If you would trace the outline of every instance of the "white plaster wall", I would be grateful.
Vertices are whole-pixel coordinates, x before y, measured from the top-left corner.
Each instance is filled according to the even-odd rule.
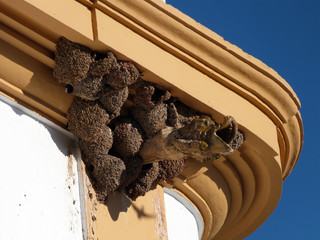
[[[70,240],[83,239],[78,177],[77,162],[72,154],[75,142],[73,138],[62,130],[46,125],[25,113],[32,114],[19,105],[22,111],[5,103],[2,96],[0,102],[0,197],[0,239],[11,240],[27,239],[40,240]]]
[[[196,240],[201,239],[201,235],[203,230],[203,225],[201,217],[197,209],[183,197],[177,193],[173,190],[167,189],[165,187],[165,192],[164,196],[165,204],[166,219],[167,223],[168,235],[169,240]]]

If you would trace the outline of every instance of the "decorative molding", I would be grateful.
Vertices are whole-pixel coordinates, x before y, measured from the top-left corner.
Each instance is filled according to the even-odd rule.
[[[9,1],[0,0],[0,43],[1,47],[0,92],[60,125],[66,125],[65,116],[73,98],[65,93],[63,88],[53,80],[51,72],[54,65],[53,53],[57,39],[63,36],[96,50],[113,50],[120,59],[133,61],[143,73],[143,79],[164,85],[176,96],[192,107],[210,114],[219,122],[227,115],[234,115],[246,136],[246,143],[229,158],[213,163],[213,167],[193,165],[171,183],[171,187],[176,188],[195,204],[201,213],[205,223],[203,239],[209,238],[220,239],[241,239],[255,230],[269,215],[275,207],[280,197],[282,182],[290,173],[297,162],[303,143],[303,130],[301,117],[299,111],[300,103],[293,90],[275,71],[230,43],[172,7],[157,0],[103,0],[99,1],[71,0],[50,3],[37,0],[17,0]],[[220,181],[224,188],[215,187],[209,195],[198,186],[197,182],[216,185]],[[217,172],[221,179],[217,180],[210,172]],[[69,18],[71,10],[73,18]],[[216,218],[218,212],[221,218]],[[64,7],[57,8],[59,4]]]

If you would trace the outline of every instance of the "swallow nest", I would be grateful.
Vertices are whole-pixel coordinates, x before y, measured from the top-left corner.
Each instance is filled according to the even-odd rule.
[[[184,126],[202,114],[190,108],[172,96],[169,91],[139,78],[139,72],[132,62],[118,61],[112,52],[97,53],[84,46],[62,37],[57,42],[55,57],[56,64],[53,70],[53,75],[60,83],[65,85],[66,92],[76,95],[67,113],[68,129],[78,138],[82,159],[85,164],[87,173],[96,192],[98,200],[103,202],[116,191],[125,190],[125,194],[133,200],[155,187],[157,183],[173,178],[179,175],[183,169],[186,160],[166,160],[145,164],[139,153],[140,148],[145,140],[152,138],[162,129],[168,126],[175,127]],[[237,140],[233,142],[234,149],[238,148],[243,141],[243,135],[239,132]]]

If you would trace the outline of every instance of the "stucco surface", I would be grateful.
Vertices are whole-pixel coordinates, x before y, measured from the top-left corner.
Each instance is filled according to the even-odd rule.
[[[50,239],[54,240],[82,239],[82,225],[80,201],[80,195],[77,162],[73,154],[74,139],[39,121],[29,116],[24,112],[7,104],[0,99],[0,130],[1,134],[0,141],[0,162],[3,170],[0,176],[0,190],[1,194],[0,207],[0,222],[1,228],[0,239]]]

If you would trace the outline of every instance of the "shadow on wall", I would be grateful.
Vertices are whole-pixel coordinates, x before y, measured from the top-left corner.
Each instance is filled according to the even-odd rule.
[[[140,208],[125,195],[124,191],[120,192],[115,192],[115,194],[114,195],[109,197],[105,204],[107,207],[110,215],[113,221],[117,221],[121,212],[127,212],[128,208],[132,205],[132,208],[136,213],[139,219],[142,218],[155,218],[155,216],[150,214],[146,213],[143,206]]]

